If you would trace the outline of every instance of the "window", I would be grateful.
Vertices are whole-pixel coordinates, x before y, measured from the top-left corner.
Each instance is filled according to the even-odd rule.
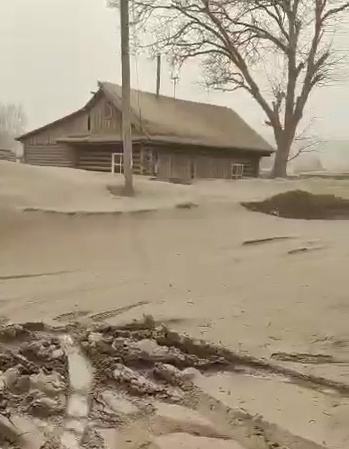
[[[113,174],[122,174],[123,172],[123,162],[124,164],[123,157],[123,153],[112,153],[112,163],[111,170]]]
[[[91,131],[91,118],[90,114],[88,114],[87,121],[87,130],[90,131]]]
[[[241,179],[243,178],[244,170],[244,166],[243,164],[233,163],[231,165],[231,178],[234,179]]]
[[[113,106],[109,102],[105,104],[104,109],[104,119],[109,120],[111,120],[113,115]]]

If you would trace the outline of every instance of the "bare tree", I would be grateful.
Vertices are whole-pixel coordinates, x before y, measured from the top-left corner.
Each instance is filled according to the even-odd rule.
[[[314,118],[312,118],[302,129],[298,129],[294,139],[293,145],[291,148],[288,158],[288,162],[290,162],[302,155],[307,153],[311,153],[318,152],[323,139],[319,138],[318,136],[311,133],[311,128],[314,122]]]
[[[156,54],[160,52],[168,55],[171,61],[179,66],[190,58],[201,58],[206,83],[209,87],[230,91],[241,89],[251,95],[265,113],[267,125],[272,127],[277,149],[273,170],[273,176],[286,176],[286,168],[292,146],[307,103],[314,88],[325,84],[333,74],[336,67],[337,58],[333,46],[333,38],[336,22],[349,8],[349,2],[337,0],[133,0],[136,23],[143,28],[143,35],[151,39],[143,44],[148,45]]]
[[[0,104],[0,147],[11,150],[15,148],[16,145],[15,138],[24,132],[26,124],[26,117],[22,106],[13,104]]]

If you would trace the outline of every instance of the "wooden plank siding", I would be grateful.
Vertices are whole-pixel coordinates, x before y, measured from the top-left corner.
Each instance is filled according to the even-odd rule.
[[[116,109],[107,99],[103,94],[102,94],[95,104],[87,114],[87,124],[90,119],[90,130],[91,134],[107,134],[121,135],[122,123],[122,117],[121,112]]]
[[[49,145],[56,145],[58,139],[68,135],[77,135],[87,133],[87,115],[85,112],[81,112],[70,119],[56,124],[51,127],[38,132],[30,136],[26,139],[23,142],[25,146],[36,146],[45,145],[46,147]]]
[[[244,168],[244,177],[258,177],[259,158],[245,157],[238,158],[233,156],[229,157],[214,157],[198,155],[194,157],[195,173],[195,177],[202,178],[212,178],[231,179],[231,168],[232,164],[243,164]]]
[[[80,111],[66,120],[62,120],[31,135],[27,138],[23,140],[24,152],[24,161],[29,164],[36,165],[41,165],[69,167],[78,167],[77,150],[64,144],[57,143],[57,139],[68,136],[75,137],[86,136],[95,134],[100,135],[112,134],[119,135],[121,132],[121,113],[113,106],[108,102],[104,95],[96,96],[96,100],[89,110]],[[101,165],[104,171],[110,170],[111,162],[111,151],[106,152],[110,155],[106,157],[105,150],[99,153],[100,159],[95,166]],[[93,144],[91,149],[94,154],[92,158],[97,156]],[[86,166],[91,162],[87,161]]]
[[[258,177],[259,173],[259,165],[260,157],[257,155],[242,155],[236,156],[225,151],[213,150],[210,152],[206,150],[201,150],[198,155],[194,150],[188,149],[180,151],[178,149],[170,151],[168,148],[158,148],[154,147],[152,158],[157,160],[157,174],[159,178],[164,179],[179,178],[185,180],[193,178],[191,177],[205,179],[214,178],[227,179],[231,179],[231,166],[235,163],[244,165],[244,177]],[[151,174],[148,169],[145,174]],[[147,150],[149,153],[149,146]]]

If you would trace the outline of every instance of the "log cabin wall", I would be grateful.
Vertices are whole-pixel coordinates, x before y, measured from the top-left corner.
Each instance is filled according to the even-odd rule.
[[[24,162],[28,164],[37,165],[57,166],[66,167],[74,167],[75,165],[76,156],[74,150],[66,144],[57,143],[57,139],[66,135],[81,132],[86,129],[86,114],[80,112],[65,120],[53,125],[52,126],[29,136],[23,142],[24,158]]]
[[[31,165],[51,166],[64,167],[69,167],[71,168],[76,166],[76,155],[74,149],[64,144],[33,145],[26,144],[24,151],[24,162]]]
[[[112,157],[112,153],[122,153],[122,143],[117,143],[113,144],[98,144],[80,145],[76,146],[78,158],[77,164],[77,168],[84,170],[106,172],[111,172]],[[140,144],[133,144],[133,172],[136,174],[141,174],[141,149]]]

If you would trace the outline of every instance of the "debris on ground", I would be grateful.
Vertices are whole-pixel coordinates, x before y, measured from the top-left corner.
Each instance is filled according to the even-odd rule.
[[[307,253],[307,252],[320,250],[326,248],[323,246],[317,245],[319,246],[303,246],[289,250],[288,253],[289,255],[296,254]]]
[[[252,239],[243,241],[243,246],[261,245],[262,244],[278,241],[289,240],[287,239],[291,239],[294,237],[286,236],[278,236],[274,237],[262,238],[256,239]]]
[[[219,411],[220,404],[197,387],[195,380],[198,376],[210,376],[215,373],[233,369],[241,370],[246,368],[247,358],[244,364],[226,349],[173,332],[149,316],[144,316],[143,320],[119,327],[103,324],[85,325],[76,323],[72,326],[53,328],[31,324],[27,326],[4,325],[0,331],[0,447],[8,449],[64,449],[97,448],[111,449],[116,446],[125,449],[131,447],[128,442],[137,441],[137,447],[161,447],[165,444],[185,442],[191,448],[206,443],[213,447],[232,448],[270,449],[269,445],[250,445],[251,439],[255,435],[259,442],[264,434],[263,425],[250,416]],[[276,432],[274,447],[281,447],[280,438]],[[255,424],[252,429],[258,428],[258,436],[251,428],[251,421]],[[251,361],[250,369],[256,369],[256,363]],[[231,424],[239,419],[238,429]],[[275,434],[268,429],[268,439]],[[316,449],[312,446],[301,446],[305,449]],[[106,442],[105,434],[109,435],[110,444]],[[245,435],[244,439],[241,430],[245,425]],[[203,403],[209,412],[204,414]],[[240,444],[245,438],[247,446]],[[182,440],[177,440],[176,435],[181,435]]]
[[[328,220],[349,219],[349,199],[345,199],[332,195],[314,194],[306,191],[298,190],[294,190],[276,195],[263,201],[253,202],[243,202],[242,205],[249,210],[285,218],[313,220],[320,219]]]

